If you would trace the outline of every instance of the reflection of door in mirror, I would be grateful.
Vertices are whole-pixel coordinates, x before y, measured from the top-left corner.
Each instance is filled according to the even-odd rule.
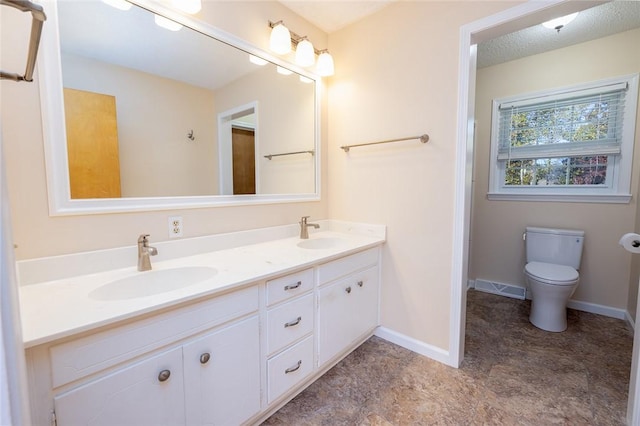
[[[255,131],[232,126],[232,133],[233,183],[233,194],[256,194],[255,175]]]
[[[116,198],[121,196],[119,155],[115,97],[108,95],[79,90],[65,88],[64,93],[69,171],[71,199],[104,198]]]

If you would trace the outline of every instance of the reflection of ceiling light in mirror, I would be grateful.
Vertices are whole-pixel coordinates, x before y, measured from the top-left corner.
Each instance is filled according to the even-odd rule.
[[[269,62],[266,60],[250,54],[249,57],[250,62],[257,65],[262,66],[266,65]]]
[[[162,27],[171,31],[177,31],[181,29],[182,25],[174,21],[168,19],[164,17],[157,15],[155,15],[155,19],[154,17],[155,22],[158,26]]]
[[[543,26],[550,29],[554,29],[558,31],[562,28],[567,24],[574,20],[578,14],[578,12],[572,14],[557,18],[542,23]]]
[[[299,78],[301,82],[306,83],[312,83],[313,81],[314,80],[307,77],[300,75],[300,77]]]
[[[291,37],[290,32],[284,24],[280,21],[276,23],[272,29],[270,37],[270,49],[274,52],[278,54],[285,54],[291,51]]]
[[[172,3],[174,7],[187,13],[192,14],[198,13],[201,9],[202,5],[200,0],[173,0]]]
[[[290,70],[280,66],[277,66],[277,72],[283,75],[291,75],[293,72]]]
[[[105,3],[111,6],[120,10],[126,11],[130,9],[132,5],[132,4],[125,0],[101,0]]]
[[[334,62],[332,57],[327,50],[321,52],[318,58],[316,70],[320,76],[330,76],[334,74]]]
[[[315,61],[315,53],[313,45],[310,41],[304,38],[297,44],[295,55],[295,62],[299,65],[304,67],[312,65]]]

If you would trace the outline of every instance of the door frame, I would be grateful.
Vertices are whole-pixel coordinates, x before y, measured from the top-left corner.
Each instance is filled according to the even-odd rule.
[[[458,85],[457,135],[455,175],[455,197],[453,237],[454,241],[452,261],[451,296],[449,336],[449,365],[459,367],[464,357],[466,304],[466,294],[468,278],[469,241],[471,218],[472,177],[475,110],[475,90],[477,55],[477,44],[481,42],[543,22],[557,16],[562,16],[602,4],[607,1],[585,2],[578,2],[567,0],[549,0],[544,2],[530,1],[460,27],[460,39]],[[627,424],[640,424],[640,370],[638,366],[640,359],[640,328],[636,319],[627,414]],[[640,297],[637,309],[640,313]]]
[[[218,136],[219,195],[233,195],[232,131],[234,120],[250,113],[255,114],[254,138],[255,156],[255,184],[256,194],[260,194],[259,163],[259,124],[258,101],[253,101],[246,104],[238,106],[222,112],[218,114],[217,120]],[[246,123],[242,125],[246,128]]]

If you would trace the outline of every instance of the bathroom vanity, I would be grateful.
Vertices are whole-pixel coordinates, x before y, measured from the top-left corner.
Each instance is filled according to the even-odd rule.
[[[31,396],[32,422],[38,425],[113,424],[212,424],[223,425],[254,424],[264,420],[372,335],[379,322],[380,246],[384,241],[384,227],[321,221],[321,232],[314,232],[307,241],[289,235],[297,231],[291,227],[216,236],[156,244],[159,252],[190,252],[194,255],[156,261],[151,272],[137,272],[134,266],[21,285],[21,303]],[[63,265],[84,259],[81,253],[70,258],[28,261],[18,267],[21,275],[32,281],[48,268],[53,276],[67,274]],[[105,253],[105,259],[115,262],[126,253]],[[146,287],[145,273],[161,288]],[[241,241],[234,247],[220,249],[224,241]],[[170,284],[183,275],[186,286]],[[219,249],[202,252],[214,246]]]

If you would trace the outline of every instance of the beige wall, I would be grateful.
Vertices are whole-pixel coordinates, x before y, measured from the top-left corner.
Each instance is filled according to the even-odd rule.
[[[296,223],[301,215],[310,215],[315,218],[327,218],[327,194],[325,185],[321,202],[278,204],[256,206],[211,208],[118,214],[59,217],[49,217],[48,209],[37,71],[34,84],[0,81],[0,98],[3,144],[5,156],[17,259],[23,259],[136,244],[137,234],[150,232],[152,241],[168,240],[167,216],[178,214],[183,216],[185,237],[195,236],[261,227]],[[293,31],[307,35],[319,47],[327,46],[327,35],[276,2],[205,2],[199,17],[222,29],[266,50],[269,37],[268,20],[284,19]],[[2,12],[0,58],[2,69],[23,70],[30,27],[30,19],[16,19],[14,15]],[[322,128],[323,142],[326,146],[326,106],[323,110]],[[326,159],[323,159],[323,173],[326,178]]]
[[[514,2],[430,2],[398,2],[363,20],[330,35],[330,47],[336,63],[336,75],[330,79],[329,187],[330,213],[331,218],[387,224],[387,243],[383,250],[381,325],[425,343],[447,350],[449,343],[450,298],[452,263],[456,137],[457,86],[460,26],[513,6]],[[426,132],[432,138],[426,146],[414,141],[352,149],[348,154],[338,148],[342,145],[419,135]]]
[[[640,28],[601,39],[479,70],[477,74],[476,111],[475,176],[470,268],[469,278],[524,285],[522,270],[526,261],[522,234],[526,225],[581,229],[586,231],[585,243],[580,273],[582,281],[572,299],[627,310],[630,276],[631,256],[617,244],[621,235],[636,228],[636,220],[640,150],[635,149],[631,192],[634,196],[630,204],[605,204],[491,201],[487,200],[491,115],[491,101],[496,98],[640,72],[640,55],[635,55],[640,37]],[[636,141],[640,133],[640,125],[636,129]]]
[[[214,96],[213,92],[198,87],[162,77],[76,55],[62,54],[62,62],[64,87],[106,94],[116,97],[116,103],[122,197],[214,195],[219,193],[217,168],[218,158]],[[196,141],[191,141],[186,137],[190,130],[194,131]]]
[[[296,155],[266,159],[264,155],[301,151],[313,149],[315,127],[313,122],[315,103],[315,93],[313,85],[301,82],[297,74],[283,75],[276,72],[276,66],[267,65],[254,72],[237,80],[216,91],[216,118],[219,113],[256,101],[258,105],[258,113],[257,117],[259,154],[258,158],[259,190],[260,194],[287,193],[293,194],[313,192],[315,185],[314,164],[315,158],[308,154]]]

